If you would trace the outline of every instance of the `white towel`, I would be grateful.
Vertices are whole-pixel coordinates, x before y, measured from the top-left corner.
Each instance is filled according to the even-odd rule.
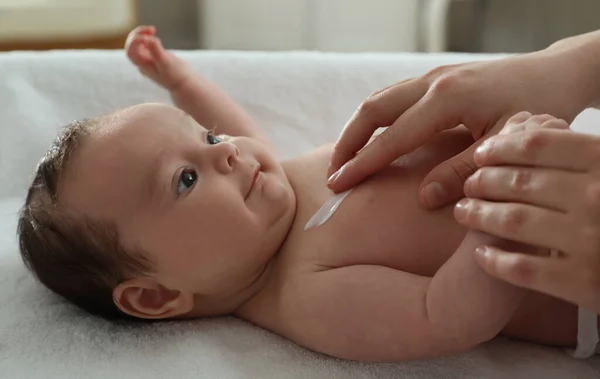
[[[69,52],[0,54],[0,378],[282,378],[545,378],[600,378],[600,357],[583,361],[575,360],[559,349],[515,342],[501,338],[458,356],[407,363],[369,364],[337,360],[311,352],[269,332],[232,318],[140,325],[115,325],[82,313],[36,284],[26,272],[19,260],[14,235],[16,214],[36,163],[60,126],[74,119],[99,115],[124,106],[146,101],[168,101],[167,94],[140,76],[119,52]],[[181,52],[197,70],[217,82],[245,107],[274,140],[283,159],[291,157],[334,139],[359,102],[374,90],[407,77],[421,74],[437,65],[491,57],[464,55],[377,54],[270,53]],[[595,124],[600,131],[600,117],[593,113],[582,128]]]

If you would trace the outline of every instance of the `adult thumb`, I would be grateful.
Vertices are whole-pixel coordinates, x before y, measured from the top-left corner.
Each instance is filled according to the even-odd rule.
[[[464,197],[464,183],[478,168],[473,159],[474,151],[479,144],[474,144],[459,154],[443,162],[431,170],[422,182],[419,197],[421,204],[428,209],[436,209]]]

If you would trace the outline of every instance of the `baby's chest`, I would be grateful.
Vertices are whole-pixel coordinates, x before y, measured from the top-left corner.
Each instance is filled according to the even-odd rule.
[[[400,167],[392,166],[359,185],[343,200],[339,207],[323,225],[305,231],[304,226],[310,218],[332,194],[314,183],[312,188],[304,188],[308,196],[299,196],[296,224],[290,237],[294,240],[289,250],[297,261],[317,267],[341,267],[360,264],[381,265],[423,275],[433,275],[454,251],[464,236],[464,231],[453,219],[451,207],[434,212],[423,210],[418,201],[418,190],[421,178],[418,172],[410,172]]]

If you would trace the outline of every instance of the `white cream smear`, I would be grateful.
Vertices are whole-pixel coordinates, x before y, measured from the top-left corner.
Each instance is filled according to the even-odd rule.
[[[329,220],[339,207],[344,199],[349,195],[352,189],[336,194],[326,201],[323,205],[309,220],[305,226],[305,231],[311,228],[320,226]]]

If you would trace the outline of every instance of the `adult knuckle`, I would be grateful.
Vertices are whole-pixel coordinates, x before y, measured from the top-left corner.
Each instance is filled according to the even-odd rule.
[[[482,210],[480,204],[477,202],[475,202],[469,205],[466,209],[465,219],[469,225],[480,225],[485,222],[484,221],[483,219],[482,221],[483,215],[481,211]]]
[[[532,116],[530,112],[526,111],[521,111],[509,118],[506,124],[516,124],[521,123],[525,121]]]
[[[447,72],[453,67],[455,66],[451,65],[442,65],[434,68],[428,71],[424,76],[426,78],[432,81],[434,81],[441,76]]]
[[[519,145],[519,149],[522,156],[527,157],[534,157],[540,149],[544,147],[547,143],[547,136],[542,131],[538,129],[539,130],[532,130],[524,135],[521,139]]]
[[[521,124],[517,123],[513,123],[515,124],[506,124],[502,131],[503,134],[511,134],[520,131],[522,128]]]
[[[360,103],[355,113],[355,117],[368,117],[373,114],[377,113],[379,106],[378,96],[370,96]]]
[[[523,208],[515,205],[506,205],[501,215],[499,221],[499,227],[509,233],[515,232],[521,229],[527,220],[527,214]]]
[[[377,136],[377,140],[378,146],[381,149],[392,149],[395,145],[397,141],[396,134],[393,128],[388,128],[382,133]]]
[[[467,196],[475,196],[483,191],[485,187],[485,182],[487,175],[488,169],[484,167],[478,169],[470,176],[468,178],[465,182],[464,191]]]
[[[513,172],[512,178],[510,182],[510,189],[513,193],[518,194],[522,194],[527,192],[530,190],[531,180],[532,174],[530,170],[524,169],[515,169]]]
[[[510,274],[516,282],[526,286],[529,285],[533,282],[535,274],[535,269],[531,263],[526,257],[519,255],[514,255],[509,258],[510,260]]]
[[[431,95],[436,96],[445,96],[455,91],[462,81],[462,73],[452,72],[440,76],[437,80],[435,80],[431,86],[429,91]]]

